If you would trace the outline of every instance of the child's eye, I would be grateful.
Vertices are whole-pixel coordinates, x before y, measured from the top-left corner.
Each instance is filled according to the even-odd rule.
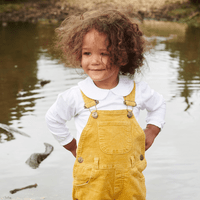
[[[83,52],[83,55],[91,55],[91,53],[89,52]]]
[[[104,52],[100,54],[103,56],[109,56],[109,53],[106,53]]]

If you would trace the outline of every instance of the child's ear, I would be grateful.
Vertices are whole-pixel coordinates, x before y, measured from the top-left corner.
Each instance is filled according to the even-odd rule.
[[[119,62],[121,66],[125,66],[128,62],[125,58],[121,57],[119,60]]]
[[[122,54],[119,60],[120,61],[120,65],[123,66],[125,66],[128,62],[127,53],[126,52],[122,52]]]
[[[124,66],[129,62],[125,61],[123,62],[122,62],[121,66]]]

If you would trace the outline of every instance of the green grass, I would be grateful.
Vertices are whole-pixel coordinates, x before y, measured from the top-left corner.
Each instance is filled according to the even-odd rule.
[[[197,10],[198,12],[198,10],[196,6],[189,3],[185,3],[183,4],[179,4],[178,7],[176,3],[173,9],[168,12],[168,15],[174,18],[177,18],[178,20],[178,22],[185,23],[186,23],[190,26],[196,26],[200,27],[200,14],[198,14]],[[193,14],[194,14],[197,13],[197,16],[196,14],[193,18]]]
[[[182,4],[178,3],[175,3],[175,4],[171,6],[175,8],[171,10],[168,13],[168,15],[174,17],[178,16],[179,18],[181,17],[185,18],[183,17],[188,17],[194,13],[195,11],[196,13],[197,7],[192,4],[188,2],[186,2]]]
[[[200,16],[196,16],[196,17],[188,21],[187,24],[190,26],[200,27]]]
[[[176,15],[183,16],[190,15],[193,11],[195,9],[191,8],[179,8],[174,10],[173,9],[170,13],[169,11],[169,15],[174,16],[178,16]]]
[[[4,4],[0,5],[0,13],[9,12],[16,11],[17,10],[21,10],[19,9],[23,8],[23,4]]]

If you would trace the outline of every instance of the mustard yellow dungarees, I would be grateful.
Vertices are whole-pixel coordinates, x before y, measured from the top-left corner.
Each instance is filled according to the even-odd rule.
[[[143,130],[139,125],[134,116],[131,110],[93,110],[81,135],[77,150],[77,154],[73,172],[73,200],[146,200],[146,193],[145,180],[142,171],[146,168],[145,149],[145,135]],[[136,106],[135,99],[135,85],[134,88],[130,94],[124,98],[124,103],[128,106]],[[82,93],[86,109],[96,105],[98,102],[87,97]]]

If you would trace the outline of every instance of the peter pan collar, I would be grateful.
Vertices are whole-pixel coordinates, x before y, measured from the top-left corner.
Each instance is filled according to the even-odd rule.
[[[106,97],[110,91],[117,95],[122,96],[127,96],[132,91],[133,87],[133,80],[126,76],[120,75],[119,77],[119,81],[118,85],[114,88],[110,89],[102,89],[96,86],[93,81],[90,77],[88,77],[84,80],[79,82],[78,85],[79,87],[86,96],[92,99],[98,100],[102,100],[106,98]]]

